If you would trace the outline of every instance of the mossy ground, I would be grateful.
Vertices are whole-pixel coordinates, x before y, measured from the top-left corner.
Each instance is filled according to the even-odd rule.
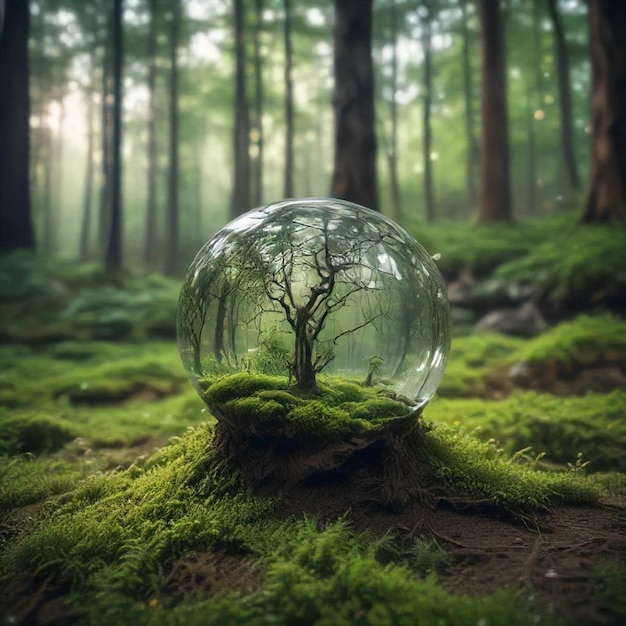
[[[417,443],[429,494],[398,509],[363,497],[358,471],[268,497],[255,494],[236,473],[228,472],[214,445],[215,420],[185,380],[173,341],[146,340],[146,331],[131,330],[124,343],[93,341],[99,322],[88,322],[67,341],[11,343],[0,346],[0,608],[6,619],[36,623],[135,624],[542,624],[619,623],[625,619],[624,578],[624,420],[626,396],[623,390],[560,397],[544,392],[494,388],[492,378],[522,361],[555,370],[559,376],[597,364],[621,367],[623,350],[621,323],[613,318],[582,318],[527,343],[495,335],[468,335],[455,341],[441,396],[425,409]],[[401,416],[406,406],[345,381],[311,402],[289,391],[282,380],[260,385],[249,379],[211,389],[241,415],[247,415],[246,401],[268,418],[302,422],[314,436],[353,437],[375,431],[379,422]]]

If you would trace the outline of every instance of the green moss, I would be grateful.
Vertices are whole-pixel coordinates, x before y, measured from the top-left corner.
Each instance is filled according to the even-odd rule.
[[[209,405],[215,405],[222,404],[231,400],[248,396],[252,396],[256,391],[275,390],[287,390],[288,382],[286,378],[259,374],[237,373],[212,382],[204,392],[204,397]]]
[[[456,274],[461,268],[468,267],[480,275],[491,274],[496,267],[506,262],[524,258],[544,242],[557,237],[563,230],[564,226],[571,224],[571,216],[559,216],[555,218],[536,220],[519,220],[514,224],[474,225],[468,233],[468,224],[460,222],[446,222],[420,229],[420,233],[414,233],[418,241],[422,242],[431,254],[442,254],[437,264],[445,275]]]
[[[203,395],[211,409],[224,421],[244,432],[267,436],[285,436],[296,439],[323,441],[352,438],[371,431],[391,418],[408,415],[410,407],[401,402],[379,396],[374,388],[366,388],[340,378],[325,376],[314,395],[304,396],[294,389],[287,391],[288,379],[259,374],[237,373],[220,379],[207,387]]]
[[[593,317],[581,314],[573,321],[560,324],[529,342],[519,350],[515,357],[533,366],[543,367],[558,366],[565,369],[573,369],[597,364],[626,363],[626,322],[607,315]]]
[[[359,402],[346,402],[340,405],[341,409],[348,412],[352,418],[370,421],[375,421],[395,416],[399,417],[407,414],[408,410],[407,404],[389,398],[381,397],[379,398],[372,398]]]
[[[593,482],[576,473],[554,473],[540,472],[531,466],[515,463],[493,442],[482,442],[456,429],[441,425],[429,431],[425,440],[424,463],[432,479],[441,481],[464,498],[488,501],[514,511],[543,509],[562,502],[595,502],[601,497],[601,491]]]
[[[626,462],[623,451],[626,447],[626,425],[623,418],[626,405],[626,392],[617,390],[609,394],[588,394],[582,397],[563,398],[531,392],[514,394],[503,400],[498,401],[478,399],[448,400],[444,399],[435,400],[427,408],[425,414],[431,420],[461,427],[484,440],[495,439],[509,455],[532,446],[534,454],[545,453],[543,460],[564,465],[575,462],[577,453],[581,453],[593,471],[611,470],[626,471]]]
[[[53,451],[57,450],[76,437],[76,430],[65,420],[39,414],[23,414],[0,416],[0,454],[10,454],[28,452],[36,453]]]
[[[528,341],[495,333],[484,333],[478,332],[468,336],[455,338],[452,343],[450,355],[443,379],[438,389],[438,395],[442,397],[464,397],[482,393],[486,374],[499,367],[506,366],[511,360]]]
[[[317,520],[281,520],[273,513],[273,502],[250,496],[233,477],[224,474],[211,457],[211,433],[204,427],[188,433],[159,454],[157,462],[134,466],[126,471],[88,478],[47,515],[45,522],[13,541],[0,559],[3,584],[20,581],[25,572],[36,572],[32,585],[47,579],[49,585],[72,585],[74,602],[85,610],[82,623],[237,623],[350,624],[358,614],[367,623],[476,623],[486,615],[492,624],[527,624],[532,618],[507,593],[485,598],[469,598],[444,591],[433,578],[423,579],[418,550],[385,564],[377,557],[379,544],[366,535],[355,534],[342,521],[321,529]],[[452,468],[445,478],[462,479],[472,493],[482,490],[485,482],[495,483],[494,497],[543,503],[566,489],[557,481],[508,463],[486,447],[443,429],[434,429],[429,436],[428,459],[434,469]],[[177,607],[173,599],[163,595],[164,583],[174,561],[196,551],[246,554],[257,560],[261,582],[258,590],[236,595],[189,597]],[[572,493],[585,484],[573,477],[567,484]],[[432,563],[432,555],[421,563]]]
[[[573,227],[569,224],[553,237],[544,237],[539,245],[534,246],[521,258],[512,260],[498,268],[496,275],[514,282],[525,282],[535,285],[538,293],[552,302],[556,303],[566,300],[572,304],[591,305],[616,293],[626,285],[626,266],[624,262],[624,251],[626,247],[626,233],[623,229],[599,225],[595,226]]]
[[[67,493],[73,490],[86,475],[99,469],[90,459],[85,459],[80,463],[48,457],[35,457],[30,454],[13,457],[0,456],[0,514],[5,519],[13,509],[42,502],[55,495]]]

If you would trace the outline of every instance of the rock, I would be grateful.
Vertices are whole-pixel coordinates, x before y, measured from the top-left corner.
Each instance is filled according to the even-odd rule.
[[[451,282],[448,286],[448,298],[452,307],[470,310],[476,315],[481,316],[497,309],[514,308],[532,296],[532,288],[494,278],[490,278],[476,282],[469,272],[465,271],[461,273],[456,281]]]
[[[513,309],[501,309],[493,311],[484,316],[477,322],[476,327],[480,329],[525,337],[532,337],[542,332],[547,328],[547,324],[536,306],[530,302],[526,302],[520,307]]]

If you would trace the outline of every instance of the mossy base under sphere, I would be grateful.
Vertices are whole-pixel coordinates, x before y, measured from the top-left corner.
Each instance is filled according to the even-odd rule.
[[[179,352],[191,382],[218,420],[218,433],[226,436],[232,455],[238,446],[254,457],[255,448],[272,464],[267,454],[286,458],[297,449],[295,467],[313,453],[319,469],[342,459],[336,447],[363,448],[385,432],[415,425],[415,416],[435,392],[444,370],[449,349],[449,307],[443,280],[431,257],[415,239],[383,215],[352,203],[329,198],[284,200],[246,213],[225,226],[200,250],[189,270],[180,294],[177,325]],[[335,446],[330,456],[321,452]]]

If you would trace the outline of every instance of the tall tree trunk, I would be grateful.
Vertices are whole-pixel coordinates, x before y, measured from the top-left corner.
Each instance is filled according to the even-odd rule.
[[[391,89],[389,109],[390,123],[390,140],[387,152],[390,175],[391,193],[394,217],[400,221],[403,219],[401,202],[401,198],[398,174],[398,109],[397,102],[398,80],[398,13],[397,0],[392,0],[391,13],[391,43],[392,47],[391,66]]]
[[[475,131],[474,94],[472,79],[473,73],[471,65],[470,35],[468,25],[467,4],[469,0],[460,0],[462,15],[461,23],[462,45],[463,87],[464,88],[466,153],[466,187],[467,201],[470,208],[475,208],[477,204],[477,168],[479,157],[479,150]]]
[[[255,90],[255,122],[257,150],[254,171],[254,182],[253,205],[260,206],[263,202],[263,184],[264,146],[263,117],[263,76],[262,67],[263,61],[261,53],[261,37],[263,18],[263,0],[255,0],[255,8],[256,20],[254,34],[254,68]]]
[[[564,34],[560,17],[557,8],[556,0],[548,0],[548,8],[553,28],[556,57],[560,111],[560,119],[561,143],[566,176],[570,187],[575,190],[580,189],[581,185],[575,158],[573,136],[572,110],[570,84],[569,58]]]
[[[110,226],[105,257],[105,270],[111,274],[119,274],[122,268],[122,239],[123,235],[122,218],[122,166],[121,157],[122,135],[122,78],[123,56],[123,34],[122,30],[123,0],[113,0],[113,24],[112,32],[113,36],[112,65],[113,80],[112,125],[112,134],[111,151],[112,155],[111,180],[111,207]]]
[[[147,132],[148,130],[147,155],[147,191],[143,257],[146,267],[153,267],[156,259],[157,197],[157,171],[158,163],[157,140],[156,84],[157,70],[157,26],[158,0],[149,0],[149,10],[150,20],[148,40],[148,58],[149,62],[148,75],[148,89],[149,95]]]
[[[94,160],[94,114],[93,97],[94,75],[93,65],[95,64],[95,60],[92,56],[91,83],[86,93],[87,99],[87,146],[86,165],[83,206],[80,235],[79,248],[79,253],[81,261],[86,261],[89,256],[89,249],[91,225],[93,190]]]
[[[291,35],[291,0],[283,0],[285,16],[284,29],[285,63],[284,73],[285,83],[285,123],[286,127],[285,146],[285,172],[283,197],[288,198],[294,196],[294,111],[292,70],[293,62],[293,55]]]
[[[64,140],[64,131],[66,112],[64,101],[65,93],[59,95],[60,112],[57,125],[56,134],[53,144],[53,170],[54,174],[53,179],[53,200],[54,208],[53,212],[55,219],[53,226],[53,235],[52,239],[55,247],[61,243],[58,230],[58,226],[63,222],[63,184],[64,166],[63,162]]]
[[[100,189],[100,201],[98,225],[98,234],[99,250],[105,254],[109,236],[111,219],[112,187],[111,189],[112,171],[112,103],[113,98],[112,89],[112,43],[111,39],[112,33],[112,12],[107,8],[108,4],[104,4],[104,21],[102,33],[102,64],[101,69],[102,91],[102,98],[100,144],[102,156],[101,164],[102,170]]]
[[[378,193],[376,160],[377,146],[375,128],[374,82],[372,56],[372,0],[334,0],[335,12],[334,43],[334,90],[333,103],[335,122],[334,145],[334,169],[331,188],[331,196],[354,202],[378,210]]]
[[[231,198],[230,215],[233,218],[247,211],[250,207],[250,168],[249,145],[249,116],[247,95],[246,90],[244,24],[244,11],[243,0],[233,0],[234,16],[235,56],[235,96],[234,145],[233,156],[234,164],[233,187]]]
[[[536,194],[536,174],[537,170],[536,161],[536,155],[537,153],[536,144],[534,112],[532,93],[532,89],[530,85],[526,85],[526,97],[527,139],[527,193],[528,191],[527,201],[526,214],[531,215],[535,214],[535,206],[537,201]]]
[[[626,219],[626,36],[626,3],[612,0],[589,0],[589,18],[592,70],[592,122],[591,155],[587,198],[582,222],[603,222],[619,219]]]
[[[0,34],[0,110],[0,248],[12,249],[21,248],[34,248],[35,241],[32,223],[29,181],[29,135],[30,113],[28,51],[29,25],[29,3],[23,0],[7,0],[4,30]]]
[[[44,171],[44,178],[42,200],[42,209],[43,219],[42,238],[43,250],[45,254],[52,254],[54,247],[54,225],[55,221],[54,217],[53,180],[54,159],[53,156],[54,149],[52,129],[48,126],[48,117],[46,116],[46,125],[44,137],[45,146],[43,151],[44,159],[43,167]]]
[[[427,13],[422,20],[422,48],[424,56],[423,63],[423,131],[423,140],[422,144],[424,168],[424,196],[427,222],[432,223],[435,219],[435,206],[432,151],[432,137],[431,116],[432,94],[432,53],[431,32],[432,10],[428,3],[424,7]]]
[[[478,4],[481,29],[481,66],[482,70],[481,83],[481,168],[480,221],[486,223],[501,220],[510,220],[512,216],[511,204],[506,87],[505,35],[499,0],[479,0]]]
[[[170,27],[170,91],[169,114],[169,160],[168,183],[168,195],[166,239],[165,271],[166,275],[174,275],[179,261],[179,197],[178,191],[179,181],[179,125],[178,102],[178,62],[177,55],[179,31],[180,11],[179,0],[173,0]]]

